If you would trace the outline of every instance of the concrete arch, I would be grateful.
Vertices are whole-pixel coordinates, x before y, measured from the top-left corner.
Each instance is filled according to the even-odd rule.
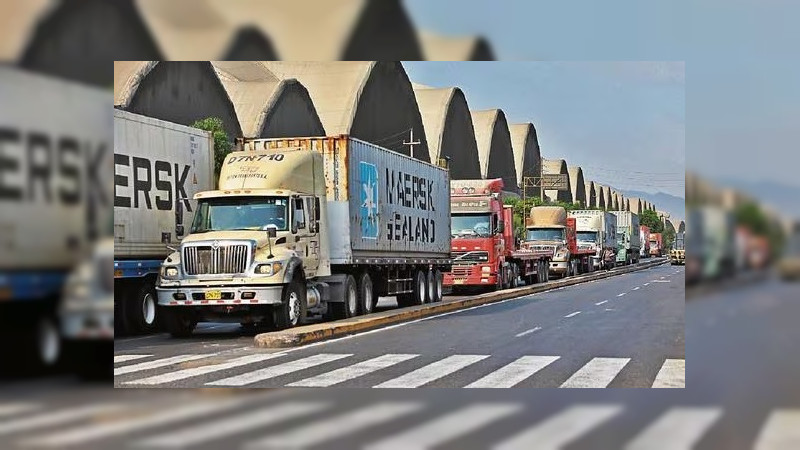
[[[552,201],[558,201],[568,203],[572,203],[572,198],[570,182],[568,169],[566,161],[562,159],[554,160],[550,160],[542,158],[541,160],[543,168],[543,174],[556,174],[567,175],[567,179],[568,185],[566,190],[557,191],[555,190],[545,190],[545,196],[549,198]]]
[[[247,26],[239,29],[228,48],[225,52],[222,59],[225,61],[250,61],[273,60],[278,59],[276,52],[270,39],[259,28],[252,26]]]
[[[647,203],[639,198],[630,198],[629,201],[629,210],[639,215],[646,209],[644,205]]]
[[[536,129],[532,123],[511,124],[509,128],[511,138],[512,148],[514,155],[514,162],[517,175],[517,184],[522,187],[524,177],[528,177],[539,176],[541,160],[540,151]],[[527,195],[534,196],[540,196],[539,188],[528,188]]]
[[[600,184],[596,184],[596,189],[598,196],[598,207],[599,207],[605,210],[611,210],[611,202],[610,187]]]
[[[584,207],[587,205],[585,183],[583,172],[581,166],[568,167],[570,182],[572,201],[574,203]]]
[[[243,136],[251,138],[266,137],[325,136],[325,132],[307,90],[295,79],[281,80],[257,62],[242,62],[226,61],[212,63],[228,95],[233,103]]]
[[[504,190],[511,192],[518,192],[517,183],[517,174],[514,165],[514,157],[508,125],[503,111],[499,109],[492,109],[480,111],[472,111],[471,113],[481,167],[481,174],[483,179],[502,178],[504,183]]]
[[[680,233],[684,233],[686,228],[686,224],[685,221],[681,220],[677,231]]]
[[[327,135],[346,134],[390,149],[406,155],[410,153],[409,147],[402,142],[409,140],[409,131],[413,129],[414,139],[421,143],[414,147],[414,158],[429,162],[429,150],[422,119],[411,84],[405,71],[399,62],[262,62],[270,72],[283,79],[294,78],[301,82],[308,90]]]
[[[443,36],[427,31],[418,31],[418,39],[422,48],[424,59],[430,61],[491,61],[495,60],[494,53],[489,43],[483,37],[477,36],[455,37]]]
[[[599,198],[598,194],[596,190],[596,186],[595,182],[590,180],[590,181],[585,182],[586,200],[586,206],[589,208],[596,208],[600,207],[598,203],[598,198]]]
[[[190,125],[198,120],[210,117],[216,117],[222,120],[226,132],[230,140],[243,135],[235,109],[222,83],[210,62],[166,62],[144,61],[116,61],[114,65],[114,103],[115,107],[146,116],[186,125]]]
[[[618,211],[623,210],[620,208],[623,204],[623,200],[621,195],[614,190],[612,188],[611,193],[611,210]]]
[[[422,119],[427,139],[430,157],[430,161],[437,161],[441,158],[450,157],[450,173],[452,179],[481,179],[480,163],[472,119],[464,93],[458,87],[453,87],[438,89],[412,83]]]

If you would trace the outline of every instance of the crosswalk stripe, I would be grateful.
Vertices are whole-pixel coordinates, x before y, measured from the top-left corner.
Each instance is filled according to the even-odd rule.
[[[387,354],[372,359],[316,376],[288,384],[287,386],[294,387],[327,387],[353,379],[392,366],[419,356],[415,354]]]
[[[329,403],[311,402],[288,402],[281,404],[243,413],[223,420],[216,420],[151,437],[134,443],[137,447],[186,447],[200,445],[216,439],[230,436],[260,427],[266,427],[318,412],[329,407]]]
[[[666,359],[658,373],[652,386],[654,388],[685,388],[685,360],[681,359]]]
[[[38,409],[41,407],[40,405],[31,403],[7,403],[5,404],[0,404],[0,417],[8,416],[12,416],[17,414],[21,414]]]
[[[561,385],[562,388],[604,388],[608,386],[616,376],[629,362],[631,358],[593,358],[590,362],[583,366]]]
[[[126,382],[123,384],[148,385],[155,385],[168,383],[206,374],[238,367],[264,361],[286,355],[282,353],[274,353],[272,354],[260,354],[248,355],[230,360],[224,363],[214,364],[194,368],[190,368],[164,374]]]
[[[527,450],[531,448],[544,449],[559,449],[582,436],[597,426],[618,414],[623,410],[621,405],[581,405],[569,408],[531,427],[493,447],[494,450]]]
[[[523,381],[560,358],[557,356],[524,356],[511,363],[464,387],[467,388],[509,388]]]
[[[26,446],[62,448],[71,445],[78,445],[155,426],[163,426],[171,423],[221,412],[238,407],[257,397],[241,397],[219,400],[212,402],[195,402],[159,412],[135,416],[131,418],[80,426],[31,439],[20,442]]]
[[[395,419],[419,410],[424,406],[420,403],[402,402],[386,402],[373,405],[348,413],[342,414],[288,430],[282,433],[265,437],[259,440],[248,443],[245,447],[249,449],[284,449],[289,448],[296,449],[309,447],[330,441]]]
[[[411,450],[432,448],[477,430],[491,423],[522,410],[522,404],[477,404],[459,410],[435,420],[367,446],[366,450]]]
[[[167,366],[215,356],[217,354],[190,354],[186,355],[181,355],[144,362],[120,367],[114,369],[114,376],[118,376],[135,372],[159,368]]]
[[[0,435],[10,434],[40,428],[81,420],[87,417],[116,410],[121,409],[123,405],[117,404],[92,404],[87,406],[68,408],[53,412],[49,412],[3,422],[0,422]]]
[[[124,355],[114,355],[114,363],[121,363],[141,359],[148,358],[154,355],[136,354],[128,354]]]
[[[241,386],[266,380],[299,371],[352,356],[352,354],[319,354],[309,357],[274,366],[261,369],[235,376],[207,383],[205,385],[230,386]]]
[[[427,365],[408,373],[375,386],[375,388],[413,388],[418,387],[448,375],[479,361],[489,357],[489,355],[454,355]]]
[[[722,413],[721,408],[701,407],[675,407],[666,412],[634,438],[626,447],[627,450],[646,450],[655,448],[671,450],[687,450],[692,448],[708,429],[718,420]]]
[[[781,409],[772,412],[762,428],[754,445],[754,450],[770,450],[800,448],[800,409]]]

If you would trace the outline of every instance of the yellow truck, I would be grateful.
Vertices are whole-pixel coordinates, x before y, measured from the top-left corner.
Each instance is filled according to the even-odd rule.
[[[237,150],[226,157],[219,176],[219,189],[195,194],[196,208],[190,232],[162,265],[157,292],[165,327],[174,336],[188,336],[199,321],[233,321],[246,326],[262,324],[280,329],[301,325],[310,317],[345,318],[372,312],[379,296],[396,296],[401,307],[442,300],[442,272],[451,269],[449,175],[444,169],[348,136],[313,138],[237,139]]]

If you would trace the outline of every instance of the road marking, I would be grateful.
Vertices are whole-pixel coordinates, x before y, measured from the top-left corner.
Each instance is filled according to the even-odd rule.
[[[422,409],[424,405],[419,403],[403,402],[384,402],[365,407],[349,413],[338,415],[305,425],[246,444],[245,449],[296,449],[305,448],[321,444],[381,424]]]
[[[151,357],[154,355],[132,354],[126,354],[122,355],[114,355],[114,363],[120,363],[135,360]]]
[[[212,402],[194,402],[164,411],[143,415],[138,415],[127,420],[109,421],[101,421],[87,425],[84,425],[20,442],[26,446],[62,448],[70,445],[74,446],[155,426],[166,426],[170,423],[210,415],[239,407],[246,402],[259,397],[239,397],[237,398],[229,398]]]
[[[0,423],[0,435],[8,434],[67,423],[80,420],[95,415],[120,409],[124,406],[120,404],[91,404],[87,406],[67,408],[54,412],[50,412]]]
[[[466,407],[432,421],[366,446],[365,450],[423,450],[437,447],[447,442],[483,428],[491,423],[518,412],[523,408],[521,404],[495,403],[481,403]]]
[[[722,410],[718,408],[688,407],[676,407],[670,409],[640,433],[626,446],[626,450],[646,450],[656,448],[662,448],[675,450],[692,449],[704,434],[722,415]]]
[[[7,416],[11,416],[17,414],[25,413],[40,408],[41,406],[37,404],[29,403],[8,403],[6,404],[0,404],[0,417]]]
[[[329,407],[328,403],[308,402],[288,402],[282,404],[244,413],[222,420],[213,420],[197,425],[158,435],[137,442],[133,445],[140,447],[163,447],[170,448],[196,446],[218,439],[261,427],[266,427],[318,412]]]
[[[489,355],[454,355],[427,365],[408,373],[375,386],[375,388],[415,388],[451,374],[463,368],[489,357]]]
[[[672,281],[670,280],[653,280],[650,282],[655,283],[669,283]]]
[[[515,337],[520,337],[533,333],[542,329],[542,328],[537,326],[533,328],[522,332],[515,335]]]
[[[634,291],[638,290],[641,288],[637,286],[638,287],[635,287],[631,290]]]
[[[625,293],[621,293],[617,295],[617,297],[621,297],[627,294]]]
[[[327,387],[360,377],[420,356],[416,354],[387,354],[375,358],[313,377],[298,381],[287,385],[291,387]]]
[[[527,450],[534,447],[538,449],[560,449],[621,412],[623,407],[619,405],[583,405],[571,407],[533,426],[493,447],[494,450]]]
[[[273,353],[271,354],[258,354],[248,355],[232,359],[224,363],[212,364],[193,368],[189,368],[155,376],[125,382],[126,385],[153,385],[164,384],[189,378],[238,367],[256,363],[285,355],[282,353]]]
[[[754,446],[754,450],[773,450],[793,448],[800,448],[800,409],[780,409],[772,412],[761,430]]]
[[[595,303],[595,305],[599,306],[604,304],[608,302],[608,300],[606,300],[599,302]]]
[[[649,283],[644,283],[644,286],[647,286],[651,283],[647,282]]]
[[[524,356],[466,386],[466,388],[510,388],[530,377],[547,366],[560,358],[559,356]]]
[[[658,373],[653,384],[652,388],[685,388],[685,359],[666,359]]]
[[[581,313],[581,311],[576,311],[574,312],[569,314],[563,317],[566,318],[570,318],[575,316]]]
[[[630,362],[630,358],[594,358],[582,367],[560,386],[562,388],[604,388],[608,386],[622,369]]]
[[[309,357],[270,367],[265,368],[239,375],[207,383],[205,385],[228,386],[241,386],[258,382],[274,378],[295,372],[324,364],[352,356],[352,354],[319,354]]]
[[[195,354],[181,355],[135,364],[125,366],[114,369],[114,376],[122,375],[135,372],[159,368],[180,363],[207,358],[217,355],[215,352],[210,354]]]

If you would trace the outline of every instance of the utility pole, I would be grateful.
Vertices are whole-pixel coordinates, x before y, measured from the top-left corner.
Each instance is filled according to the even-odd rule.
[[[403,141],[403,145],[408,145],[410,148],[410,155],[413,159],[414,155],[414,145],[418,145],[422,143],[419,141],[415,141],[414,139],[413,130],[413,126],[410,130],[410,141],[408,142]]]

